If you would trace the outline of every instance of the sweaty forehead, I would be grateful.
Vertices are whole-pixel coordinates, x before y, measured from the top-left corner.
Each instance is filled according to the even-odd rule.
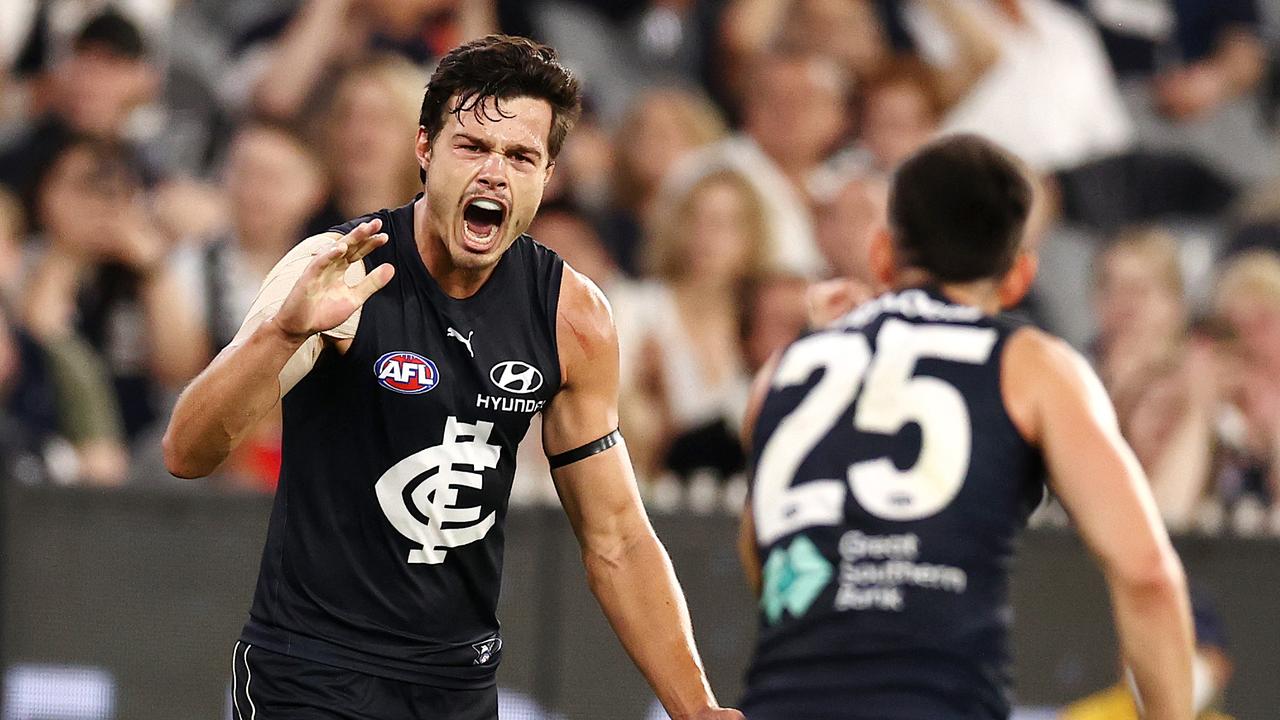
[[[446,114],[443,131],[446,135],[463,132],[497,142],[522,143],[545,151],[552,125],[552,109],[546,100],[523,96],[505,99],[489,98],[461,112]],[[452,108],[456,106],[456,97],[451,99],[447,107]]]

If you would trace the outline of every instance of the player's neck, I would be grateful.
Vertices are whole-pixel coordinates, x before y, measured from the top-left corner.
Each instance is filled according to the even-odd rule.
[[[910,268],[899,271],[892,287],[897,290],[915,287],[934,287],[949,300],[955,303],[979,308],[988,315],[998,314],[1002,308],[997,284],[990,280],[981,280],[965,283],[941,283],[926,272],[915,268]]]

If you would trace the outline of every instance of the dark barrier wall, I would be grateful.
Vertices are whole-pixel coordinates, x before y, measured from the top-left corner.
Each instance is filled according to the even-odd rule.
[[[269,508],[268,499],[135,490],[99,491],[10,487],[4,512],[3,655],[6,665],[31,662],[98,666],[112,673],[118,687],[116,717],[125,720],[224,718],[232,647],[248,606]],[[575,542],[559,509],[514,511],[510,514],[502,614],[505,658],[500,677],[504,687],[522,691],[571,720],[640,720],[653,699],[610,631],[585,584]],[[1116,666],[1103,584],[1074,537],[1066,532],[1038,531],[1025,536],[1015,586],[1019,699],[1026,705],[1057,705],[1111,682]],[[1219,601],[1238,667],[1227,708],[1240,718],[1274,718],[1280,703],[1280,541],[1186,538],[1178,544],[1192,576]],[[754,630],[754,611],[734,556],[735,519],[719,516],[655,517],[656,528],[669,549],[689,600],[698,638],[717,694],[727,702],[737,697]]]

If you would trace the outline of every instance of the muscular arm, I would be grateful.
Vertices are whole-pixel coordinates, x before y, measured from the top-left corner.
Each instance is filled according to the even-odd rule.
[[[627,652],[647,679],[672,718],[740,718],[737,712],[718,710],[693,640],[687,607],[666,551],[656,537],[641,503],[625,443],[553,471],[558,493],[580,544],[590,587]],[[565,269],[556,328],[564,383],[544,415],[543,440],[548,455],[572,450],[610,433],[617,425],[618,345],[609,309],[600,291],[572,269]]]
[[[1042,449],[1050,473],[1052,487],[1100,564],[1109,588],[1122,651],[1134,675],[1149,719],[1188,720],[1192,717],[1192,679],[1193,633],[1184,573],[1161,521],[1141,468],[1122,439],[1104,389],[1082,358],[1062,342],[1029,328],[1013,335],[1005,351],[1003,375],[1005,402],[1022,435]]]
[[[363,224],[344,237],[326,233],[303,242],[281,260],[265,280],[260,294],[237,336],[185,390],[177,402],[163,440],[165,464],[175,476],[190,478],[205,476],[217,468],[238,443],[313,366],[323,348],[321,333],[340,344],[350,342],[362,302],[391,279],[391,266],[383,265],[365,277],[361,258],[386,240],[376,222]]]

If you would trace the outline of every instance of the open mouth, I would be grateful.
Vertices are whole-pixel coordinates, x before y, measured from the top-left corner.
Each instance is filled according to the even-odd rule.
[[[464,237],[471,250],[482,251],[489,249],[498,236],[506,213],[504,206],[495,200],[484,198],[479,198],[471,201],[465,206],[463,214]]]

